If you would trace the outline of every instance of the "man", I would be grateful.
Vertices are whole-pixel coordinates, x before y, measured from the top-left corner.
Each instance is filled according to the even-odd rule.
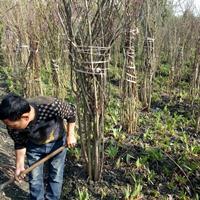
[[[24,169],[25,154],[26,155],[29,166],[47,155],[53,151],[66,144],[70,147],[75,146],[76,140],[74,133],[75,121],[76,117],[75,108],[72,104],[67,103],[51,97],[36,97],[36,98],[27,100],[15,94],[11,93],[4,97],[0,105],[0,119],[7,125],[8,133],[14,141],[16,160],[16,166],[15,177],[18,182],[24,177],[19,177],[20,171],[21,173]],[[64,164],[66,153],[66,149],[49,160],[48,165],[48,175],[47,184],[44,188],[43,164],[37,167],[29,174],[30,198],[32,200],[58,200],[60,197],[63,179]],[[66,128],[64,122],[64,121],[68,122]]]

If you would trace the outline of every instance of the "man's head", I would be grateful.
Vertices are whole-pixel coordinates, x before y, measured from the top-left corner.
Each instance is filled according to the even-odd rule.
[[[23,98],[15,94],[11,93],[4,97],[0,105],[0,120],[1,120],[7,125],[11,128],[18,129],[22,129],[26,128],[29,122],[30,122],[29,115],[31,108],[28,102]]]

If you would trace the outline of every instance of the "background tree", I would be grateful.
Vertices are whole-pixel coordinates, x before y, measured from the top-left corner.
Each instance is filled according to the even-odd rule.
[[[143,76],[141,82],[140,92],[141,100],[143,107],[148,107],[146,108],[150,109],[151,103],[152,90],[153,78],[155,74],[157,67],[159,63],[159,58],[162,39],[163,36],[162,25],[164,22],[167,6],[167,2],[166,0],[160,1],[154,0],[156,1],[146,1],[143,5],[143,17],[141,21],[141,24],[144,38],[143,39],[143,51],[141,55],[141,60],[143,60],[142,66]]]
[[[102,171],[104,156],[104,121],[106,98],[106,80],[109,61],[111,44],[113,43],[119,31],[119,17],[122,3],[113,1],[89,1],[75,2],[63,0],[64,9],[61,11],[64,21],[65,28],[69,38],[69,44],[70,58],[75,75],[76,85],[76,96],[79,103],[78,107],[79,125],[79,132],[81,135],[81,140],[83,152],[87,165],[88,172],[90,179],[96,181],[100,179]]]
[[[135,59],[135,50],[136,38],[139,33],[138,30],[139,32],[137,25],[137,20],[140,13],[140,10],[142,2],[137,1],[131,1],[127,0],[126,2],[125,0],[125,14],[124,21],[125,19],[124,34],[124,54],[125,58],[123,70],[122,88],[122,105],[121,112],[122,114],[121,119],[123,127],[130,133],[134,133],[135,132],[137,127],[138,113],[139,102],[138,95],[138,89],[137,85],[138,83],[137,79],[137,75]]]

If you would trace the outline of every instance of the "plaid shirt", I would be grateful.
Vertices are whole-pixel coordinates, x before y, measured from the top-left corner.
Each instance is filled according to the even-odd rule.
[[[43,144],[55,141],[62,138],[65,134],[64,119],[69,123],[75,122],[76,118],[76,110],[74,105],[64,102],[56,98],[50,97],[36,97],[36,98],[28,100],[30,104],[35,110],[35,119],[29,123],[26,129],[21,130],[13,129],[7,127],[9,134],[14,141],[15,149],[20,149],[25,148],[29,140],[36,144]]]

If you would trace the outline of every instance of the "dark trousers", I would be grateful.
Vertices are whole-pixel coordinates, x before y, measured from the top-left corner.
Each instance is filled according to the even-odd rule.
[[[47,183],[44,187],[44,164],[41,165],[35,168],[29,175],[29,179],[30,197],[31,200],[59,200],[60,198],[62,187],[64,166],[66,154],[66,149],[63,150],[63,151],[52,158],[48,161],[47,166]],[[64,137],[63,139],[50,143],[41,145],[37,145],[30,142],[27,148],[27,155],[28,165],[30,166],[37,161],[41,159],[53,151],[57,149],[61,146],[65,144],[66,140]]]

